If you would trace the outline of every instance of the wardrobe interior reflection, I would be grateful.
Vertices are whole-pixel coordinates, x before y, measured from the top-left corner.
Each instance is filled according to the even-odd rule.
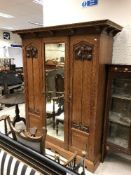
[[[45,44],[45,67],[46,75],[45,79],[46,101],[46,118],[47,130],[47,134],[51,136],[61,140],[64,141],[64,71],[65,51],[65,44],[63,43],[57,43],[53,44]]]

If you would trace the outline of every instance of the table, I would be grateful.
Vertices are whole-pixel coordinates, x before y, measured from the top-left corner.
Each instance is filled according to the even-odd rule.
[[[26,121],[25,118],[21,117],[20,117],[19,113],[19,109],[18,104],[20,104],[24,103],[24,94],[19,92],[11,94],[9,94],[3,95],[5,96],[0,97],[0,103],[3,104],[15,105],[15,111],[16,115],[13,121],[13,125],[15,125],[16,122],[23,121],[26,125]]]

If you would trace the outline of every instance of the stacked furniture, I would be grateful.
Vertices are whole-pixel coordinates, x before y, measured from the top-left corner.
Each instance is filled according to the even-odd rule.
[[[70,175],[77,175],[77,173],[75,173],[69,169],[65,167],[42,155],[23,145],[4,135],[5,134],[0,133],[0,174],[7,175],[7,174],[20,175],[50,175],[66,175],[67,173]]]
[[[14,90],[20,88],[21,88],[23,82],[22,80],[16,72],[12,71],[1,71],[0,74],[0,85],[3,90],[2,94],[6,94],[13,93]]]

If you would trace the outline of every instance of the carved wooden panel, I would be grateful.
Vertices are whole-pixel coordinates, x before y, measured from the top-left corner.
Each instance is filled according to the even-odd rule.
[[[29,58],[37,58],[38,56],[38,49],[34,46],[31,44],[27,46],[26,49],[26,57]]]
[[[74,44],[74,49],[75,59],[88,60],[92,60],[93,56],[93,45],[89,44],[91,43],[81,41],[81,42],[75,45]]]
[[[72,77],[72,96],[71,94],[72,98],[72,121],[79,124],[81,121],[81,112],[82,104],[81,106],[82,92],[82,77],[83,72],[82,70],[83,64],[81,60],[78,60],[74,62],[73,61]]]
[[[80,126],[80,128],[82,128],[86,126],[88,127],[90,122],[90,114],[91,106],[90,108],[91,94],[92,75],[92,71],[93,59],[89,61],[88,60],[88,54],[94,55],[94,41],[92,37],[90,37],[87,39],[84,38],[84,36],[82,37],[72,38],[71,43],[71,57],[73,60],[73,65],[71,69],[72,71],[72,122],[73,122]],[[80,55],[78,56],[79,49],[82,48],[86,50],[80,51]],[[90,47],[89,51],[88,48],[88,47]],[[82,55],[85,54],[84,56]]]
[[[82,85],[83,83],[82,94],[82,101],[81,99],[82,107],[82,115],[81,113],[82,117],[81,122],[83,125],[89,126],[90,125],[91,113],[91,100],[92,84],[92,74],[93,64],[94,58],[92,61],[88,61],[84,60],[83,63],[83,81]]]
[[[89,145],[88,139],[88,135],[83,132],[76,129],[72,129],[72,144],[71,145],[74,149],[80,151],[78,150],[82,150],[79,152],[83,151],[87,151],[88,153],[88,143]]]
[[[43,103],[42,96],[42,82],[43,84],[42,77],[42,67],[41,48],[41,41],[36,39],[37,40],[26,40],[23,42],[24,46],[24,71],[26,76],[24,77],[25,81],[25,85],[26,101],[26,111],[28,116],[30,112],[30,117],[29,121],[31,121],[33,117],[39,116],[39,118],[37,118],[38,122],[36,122],[36,126],[37,128],[38,123],[42,123],[39,121],[43,119],[42,118],[43,112],[42,111],[43,109],[41,105]],[[28,122],[28,126],[30,127],[31,123],[32,122]],[[36,58],[38,59],[33,59]],[[28,58],[30,59],[27,59]]]
[[[74,122],[72,122],[72,128],[73,128],[77,129],[86,133],[89,133],[89,127],[85,125],[84,125],[81,123],[78,124]]]

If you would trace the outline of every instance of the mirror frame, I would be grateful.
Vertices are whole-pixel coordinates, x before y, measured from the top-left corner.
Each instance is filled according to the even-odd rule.
[[[42,43],[43,47],[43,66],[43,92],[45,92],[45,44],[53,44],[64,43],[65,45],[65,50],[64,73],[64,90],[65,88],[64,95],[64,141],[62,141],[47,134],[47,140],[46,138],[47,144],[48,145],[53,144],[58,145],[63,148],[68,149],[69,143],[69,137],[70,133],[69,120],[70,116],[69,118],[70,111],[69,113],[70,106],[69,101],[69,93],[70,79],[69,72],[70,68],[69,59],[69,44],[68,37],[55,37],[51,38],[44,38]],[[46,124],[46,97],[44,93],[43,95],[44,105],[43,110],[44,108],[44,120]]]

